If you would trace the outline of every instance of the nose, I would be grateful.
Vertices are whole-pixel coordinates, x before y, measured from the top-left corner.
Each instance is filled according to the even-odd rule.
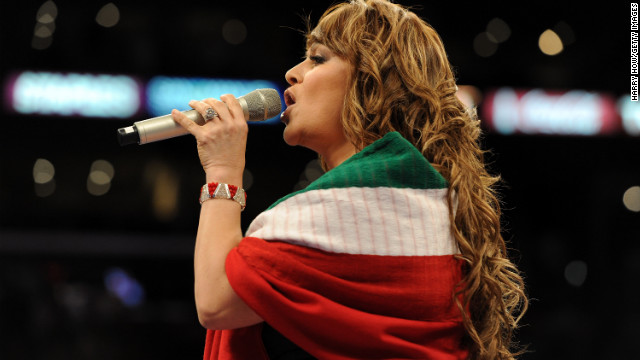
[[[285,74],[285,78],[288,84],[293,85],[298,83],[302,81],[303,77],[303,72],[301,68],[302,63],[304,62],[301,62],[287,71]]]

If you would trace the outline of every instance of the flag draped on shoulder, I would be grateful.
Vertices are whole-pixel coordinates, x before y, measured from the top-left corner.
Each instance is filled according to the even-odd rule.
[[[396,132],[386,135],[325,174],[306,188],[280,199],[251,223],[244,239],[227,257],[226,269],[230,284],[238,295],[271,326],[310,354],[320,359],[464,359],[467,355],[461,344],[464,331],[461,314],[454,302],[454,293],[463,276],[463,262],[455,258],[458,249],[450,228],[447,197],[448,183],[409,142]],[[267,359],[260,337],[261,324],[246,328],[208,332],[204,359]]]

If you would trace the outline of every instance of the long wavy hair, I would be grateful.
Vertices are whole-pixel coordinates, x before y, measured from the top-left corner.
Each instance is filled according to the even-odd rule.
[[[485,166],[484,153],[479,144],[481,133],[479,122],[474,115],[456,96],[457,88],[453,72],[440,37],[432,27],[407,8],[382,0],[354,0],[330,7],[321,17],[316,27],[312,29],[309,21],[306,38],[308,48],[314,43],[322,43],[354,66],[352,72],[342,114],[342,120],[346,135],[359,150],[392,131],[397,131],[413,144],[449,183],[448,199],[451,228],[460,251],[459,258],[466,263],[465,277],[453,296],[461,312],[467,335],[464,346],[470,349],[470,359],[514,359],[519,353],[512,335],[528,305],[522,277],[516,266],[508,259],[506,245],[501,233],[500,204],[495,188],[500,178],[489,174]]]

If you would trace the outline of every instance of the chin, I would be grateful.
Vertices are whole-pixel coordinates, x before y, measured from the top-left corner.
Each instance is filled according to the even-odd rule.
[[[292,134],[290,133],[292,132],[288,125],[284,128],[283,135],[283,139],[286,144],[290,146],[294,146],[298,145],[298,143],[296,137]]]

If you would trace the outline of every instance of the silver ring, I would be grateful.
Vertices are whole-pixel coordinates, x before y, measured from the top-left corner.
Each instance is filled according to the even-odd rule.
[[[207,108],[205,113],[205,117],[204,117],[206,121],[212,120],[214,117],[218,116],[217,112],[212,108],[210,107],[208,108]]]

